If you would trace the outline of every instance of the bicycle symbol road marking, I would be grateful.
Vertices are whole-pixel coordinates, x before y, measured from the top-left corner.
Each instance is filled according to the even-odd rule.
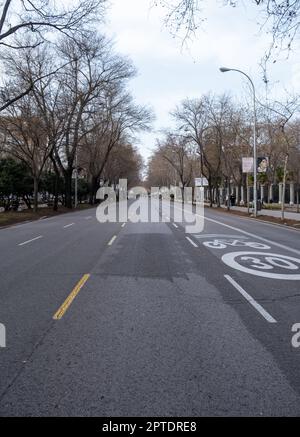
[[[209,241],[203,242],[203,246],[213,249],[224,249],[228,247],[228,246],[233,247],[249,247],[253,249],[269,250],[272,248],[271,247],[265,244],[257,242],[246,241],[235,239],[225,239],[221,238],[223,239],[214,239],[213,241]]]

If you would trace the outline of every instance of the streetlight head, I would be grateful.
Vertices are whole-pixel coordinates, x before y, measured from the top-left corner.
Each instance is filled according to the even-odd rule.
[[[222,73],[227,72],[232,70],[230,68],[222,67],[221,66],[220,70]]]

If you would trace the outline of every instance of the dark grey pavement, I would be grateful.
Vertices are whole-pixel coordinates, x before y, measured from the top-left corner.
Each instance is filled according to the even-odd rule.
[[[207,210],[204,232],[186,236],[183,224],[163,223],[127,223],[99,224],[95,218],[95,210],[73,213],[0,231],[0,322],[7,327],[7,347],[0,349],[1,376],[0,381],[0,416],[155,416],[300,415],[300,348],[292,347],[292,326],[300,321],[300,277],[290,281],[285,275],[300,275],[300,232]],[[91,275],[61,319],[53,321],[53,316],[84,274]],[[229,282],[228,277],[253,298],[252,304]],[[237,264],[226,264],[224,255],[235,252],[247,252],[233,257]],[[244,272],[245,268],[274,275],[270,278]],[[253,301],[265,310],[267,319],[253,306]],[[43,237],[22,246],[18,246],[37,237]]]

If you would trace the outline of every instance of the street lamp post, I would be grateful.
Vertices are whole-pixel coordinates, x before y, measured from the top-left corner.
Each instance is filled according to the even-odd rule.
[[[77,150],[76,148],[75,157],[75,197],[74,202],[75,210],[78,206],[78,157]]]
[[[245,76],[249,81],[251,85],[253,92],[253,110],[254,114],[253,133],[253,160],[254,186],[254,201],[253,199],[254,207],[254,217],[257,217],[257,157],[256,124],[256,93],[254,84],[252,80],[247,74],[240,70],[231,68],[221,67],[220,70],[223,73],[230,71],[234,71],[239,73]]]

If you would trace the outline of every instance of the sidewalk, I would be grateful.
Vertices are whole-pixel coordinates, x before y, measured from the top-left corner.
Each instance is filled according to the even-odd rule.
[[[258,215],[264,215],[279,218],[281,218],[281,210],[273,210],[263,209],[259,211],[258,210]],[[300,213],[292,212],[286,212],[285,210],[284,217],[287,219],[293,220],[300,221]],[[234,211],[238,211],[247,212],[247,208],[246,207],[242,207],[235,206],[229,208]],[[225,209],[227,208],[227,207],[223,205],[220,206]],[[252,210],[252,208],[250,208],[250,213]]]

